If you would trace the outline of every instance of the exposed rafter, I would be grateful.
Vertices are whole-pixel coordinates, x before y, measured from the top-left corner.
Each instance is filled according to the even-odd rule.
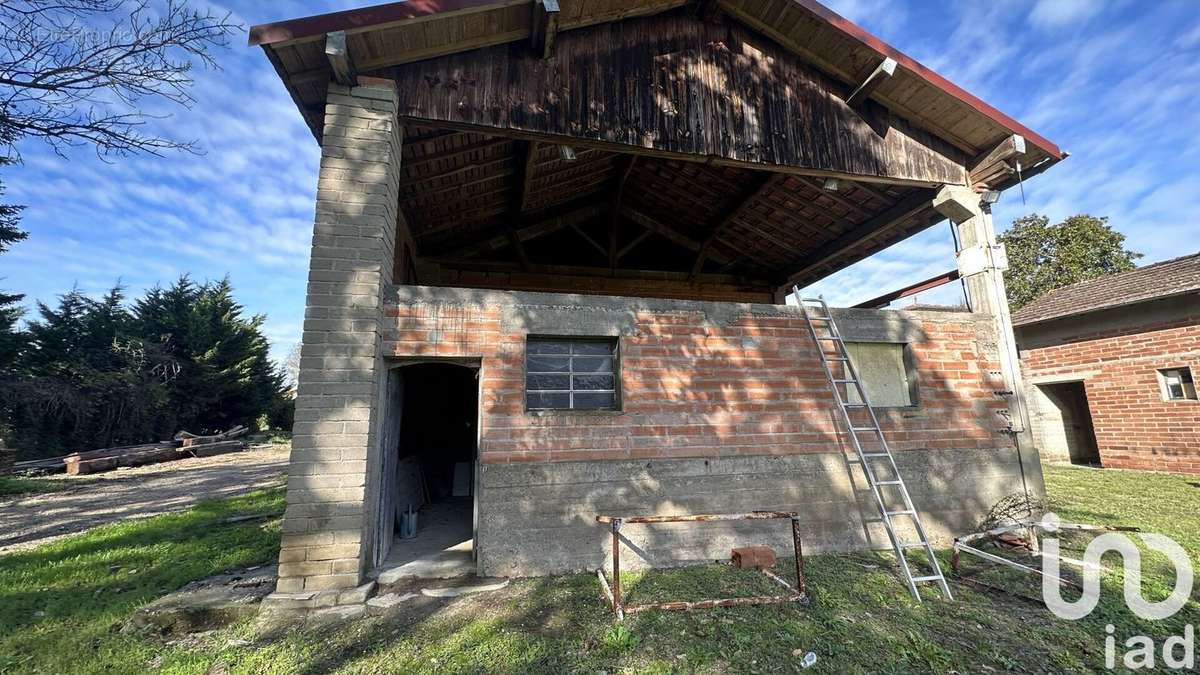
[[[621,215],[643,227],[665,238],[682,247],[698,252],[702,248],[702,243],[643,212],[626,206],[621,209]],[[729,262],[729,257],[718,251],[714,250],[709,252],[708,257],[722,264]]]
[[[856,107],[860,106],[880,84],[892,77],[898,65],[896,60],[886,57],[872,72],[846,99],[847,106]]]
[[[786,179],[786,175],[765,173],[757,178],[753,185],[729,208],[720,214],[711,226],[697,253],[691,272],[693,278],[699,275],[708,256],[711,248],[722,231],[754,204],[760,197],[782,183]]]
[[[614,178],[614,183],[610,207],[609,240],[608,255],[610,268],[615,269],[619,258],[618,247],[621,229],[620,225],[622,201],[626,182],[635,165],[637,157],[633,155],[624,155],[618,161]]]
[[[605,211],[605,205],[598,203],[576,205],[568,209],[563,209],[551,214],[546,214],[536,220],[520,226],[515,231],[518,239],[523,243],[552,233],[599,216]],[[461,247],[447,253],[447,257],[468,258],[488,252],[497,250],[512,243],[507,233],[489,238],[469,246]]]
[[[559,19],[559,7],[558,0],[533,0],[533,14],[531,28],[531,41],[533,49],[544,59],[552,56],[557,35]]]
[[[803,266],[787,276],[782,285],[804,280],[813,272],[867,240],[885,235],[906,224],[923,211],[931,208],[935,194],[934,190],[923,189],[918,190],[890,208],[818,248],[808,255]]]
[[[339,84],[346,86],[357,86],[357,74],[353,60],[348,50],[346,33],[342,31],[336,31],[325,34],[325,55],[331,67],[333,80]]]

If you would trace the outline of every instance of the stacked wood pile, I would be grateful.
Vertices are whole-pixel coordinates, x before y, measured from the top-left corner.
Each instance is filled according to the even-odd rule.
[[[81,475],[107,471],[122,467],[137,466],[171,461],[188,457],[205,457],[245,450],[246,444],[236,438],[248,433],[249,429],[242,425],[220,434],[205,436],[198,436],[184,431],[177,434],[175,439],[148,444],[110,448],[74,453],[62,459],[67,475]]]
[[[220,434],[207,436],[198,436],[182,430],[174,439],[180,443],[180,450],[197,457],[206,457],[239,451],[245,448],[245,443],[236,439],[249,433],[249,428],[240,425]]]

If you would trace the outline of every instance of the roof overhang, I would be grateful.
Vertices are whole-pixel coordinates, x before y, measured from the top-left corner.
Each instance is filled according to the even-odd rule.
[[[883,59],[895,60],[896,72],[871,92],[871,97],[903,118],[943,138],[971,156],[983,158],[1009,136],[1018,135],[1026,140],[1025,152],[1010,158],[1021,162],[1024,177],[1032,175],[1067,156],[1057,145],[892,46],[814,0],[780,0],[764,3],[753,0],[714,0],[715,7],[805,57],[828,74],[852,87],[865,81]],[[411,0],[252,26],[248,43],[266,48],[311,125],[310,92],[299,91],[325,68],[318,49],[303,49],[305,43],[322,43],[327,33],[345,31],[362,72],[497,44],[529,39],[536,21],[531,0]],[[557,31],[568,31],[600,23],[669,11],[696,0],[615,0],[604,3],[561,0]],[[1014,180],[1005,180],[994,187],[1005,187]]]

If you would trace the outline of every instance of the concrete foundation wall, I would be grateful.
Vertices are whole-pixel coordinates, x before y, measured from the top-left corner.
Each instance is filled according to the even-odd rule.
[[[482,575],[519,576],[587,570],[611,566],[611,529],[594,521],[597,514],[622,516],[745,512],[755,510],[799,511],[805,553],[889,546],[861,470],[838,452],[782,456],[701,458],[647,461],[573,462],[530,465],[490,464],[481,469],[479,564]],[[945,546],[954,534],[973,531],[989,507],[1006,495],[1024,490],[1015,449],[945,450],[899,453],[898,461],[929,534]],[[789,521],[754,521],[734,523],[633,525],[623,527],[622,567],[668,566],[703,560],[728,559],[732,547],[769,544],[781,555],[791,555]]]

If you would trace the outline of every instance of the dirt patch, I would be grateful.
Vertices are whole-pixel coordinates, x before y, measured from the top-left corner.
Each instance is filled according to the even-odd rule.
[[[227,497],[278,485],[287,465],[289,449],[285,444],[255,448],[244,452],[212,457],[192,458],[161,464],[128,468],[89,476],[75,488],[53,493],[35,495],[0,501],[0,555],[33,547],[55,539],[115,521],[141,518],[187,509],[201,499]],[[71,482],[79,479],[60,475],[49,480]]]

